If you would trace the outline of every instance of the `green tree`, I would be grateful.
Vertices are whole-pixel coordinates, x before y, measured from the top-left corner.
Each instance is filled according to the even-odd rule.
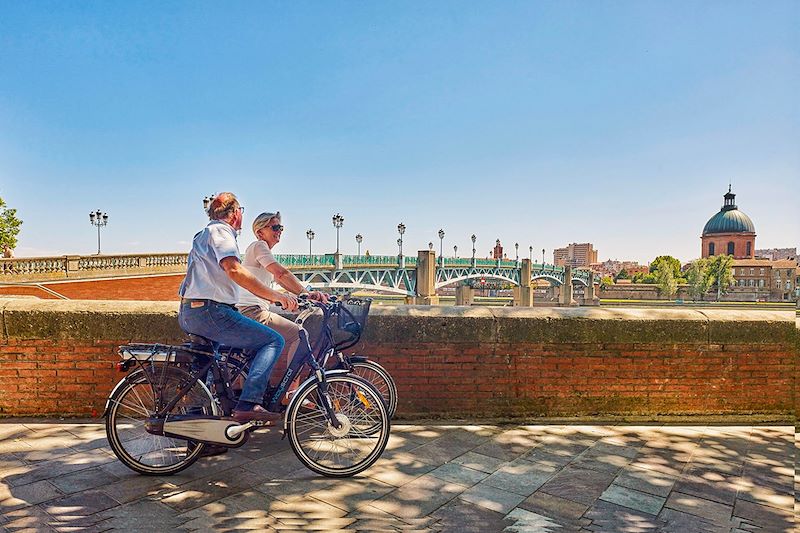
[[[677,293],[677,284],[672,268],[664,268],[662,267],[656,271],[656,283],[659,289],[659,293],[669,299],[670,299]]]
[[[601,278],[601,284],[600,282],[601,289],[605,289],[610,286],[614,284],[614,279],[609,276],[605,276]]]
[[[23,221],[16,217],[17,210],[13,209],[7,208],[4,200],[0,196],[0,248],[6,245],[13,249],[16,248],[18,235]]]
[[[659,271],[666,268],[672,271],[673,278],[677,279],[682,277],[681,266],[681,262],[677,258],[667,255],[657,256],[650,264],[649,267],[650,273],[654,274]]]
[[[727,292],[727,288],[734,283],[733,270],[733,257],[729,255],[720,255],[709,258],[708,263],[708,272],[711,279],[711,283],[717,287],[717,301],[719,301],[722,295]]]
[[[625,269],[621,269],[615,277],[614,279],[616,280],[623,279],[630,279],[629,275]]]
[[[689,286],[689,294],[693,300],[703,300],[706,294],[711,287],[713,282],[708,266],[708,261],[705,259],[699,259],[692,262],[689,267],[687,273],[687,282]]]
[[[656,278],[655,274],[649,273],[646,274],[642,273],[636,273],[632,279],[632,282],[635,283],[652,284],[656,283]]]

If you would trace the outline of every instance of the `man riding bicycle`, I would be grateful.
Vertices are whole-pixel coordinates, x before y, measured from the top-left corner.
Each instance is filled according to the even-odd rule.
[[[265,300],[278,303],[289,312],[298,308],[295,296],[280,293],[267,286],[241,264],[236,234],[242,228],[243,210],[233,192],[222,192],[212,199],[207,210],[210,221],[204,230],[195,235],[188,261],[187,274],[180,287],[181,303],[178,318],[181,328],[188,333],[201,336],[224,345],[248,350],[254,353],[250,362],[249,372],[239,399],[232,413],[233,418],[240,422],[254,421],[271,422],[280,418],[280,414],[267,411],[261,404],[269,382],[270,374],[284,346],[283,337],[272,329],[239,313],[235,306],[239,300],[240,287]]]

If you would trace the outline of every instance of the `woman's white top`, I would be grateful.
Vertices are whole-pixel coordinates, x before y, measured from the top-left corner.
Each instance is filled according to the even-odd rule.
[[[243,262],[243,266],[255,276],[260,281],[269,288],[274,288],[274,276],[265,268],[273,263],[277,262],[266,242],[258,240],[249,245],[246,249]],[[258,297],[242,287],[237,305],[242,307],[247,306],[257,305],[266,309],[271,306],[271,302]]]

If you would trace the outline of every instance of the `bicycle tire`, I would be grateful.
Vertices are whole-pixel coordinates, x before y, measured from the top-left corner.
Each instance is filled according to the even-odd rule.
[[[173,367],[163,370],[157,375],[148,377],[144,371],[139,370],[124,378],[128,382],[118,389],[110,399],[110,405],[106,420],[106,434],[110,447],[119,460],[129,468],[141,474],[154,476],[171,475],[184,470],[197,460],[206,444],[187,440],[150,434],[144,428],[144,421],[156,411],[156,393],[153,383],[155,379],[165,392],[176,391],[180,384],[191,378],[187,371]],[[171,412],[184,415],[190,408],[194,412],[215,415],[219,414],[216,402],[205,384],[197,380]]]
[[[387,412],[390,419],[393,419],[396,412],[398,397],[397,389],[395,381],[389,373],[383,366],[371,360],[350,363],[354,371],[352,373],[367,381],[375,387],[384,399],[387,407]]]
[[[338,431],[327,421],[318,382],[310,381],[301,386],[290,402],[287,415],[287,431],[291,448],[300,461],[311,470],[327,477],[350,477],[367,469],[379,459],[387,444],[390,431],[390,422],[385,404],[379,392],[369,383],[355,376],[347,374],[326,377],[329,397],[339,420],[344,423]],[[377,425],[379,430],[368,435],[365,430]]]

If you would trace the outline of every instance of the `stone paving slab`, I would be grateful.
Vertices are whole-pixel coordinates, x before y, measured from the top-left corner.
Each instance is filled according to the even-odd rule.
[[[0,532],[40,531],[231,531],[249,529],[264,531],[311,531],[532,532],[651,531],[685,533],[794,532],[796,524],[797,447],[793,427],[774,426],[488,425],[395,423],[386,453],[372,468],[351,479],[334,479],[318,476],[301,465],[277,430],[255,433],[245,447],[202,460],[176,476],[148,477],[131,472],[114,457],[106,443],[103,425],[95,420],[24,420],[0,420]]]

